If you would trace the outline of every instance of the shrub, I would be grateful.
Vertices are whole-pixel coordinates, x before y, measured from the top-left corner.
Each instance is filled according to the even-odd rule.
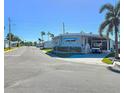
[[[112,57],[115,57],[115,53],[113,52],[109,54],[104,58]]]

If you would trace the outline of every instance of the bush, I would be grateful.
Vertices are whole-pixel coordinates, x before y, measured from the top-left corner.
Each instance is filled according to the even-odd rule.
[[[115,57],[115,53],[113,52],[109,54],[104,58],[112,57]]]

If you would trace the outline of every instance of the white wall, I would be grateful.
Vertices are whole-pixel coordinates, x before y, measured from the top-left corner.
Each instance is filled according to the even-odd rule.
[[[9,46],[9,41],[8,40],[4,40],[4,48],[8,48]]]
[[[48,41],[44,42],[44,48],[53,48],[53,42],[51,41]]]
[[[81,46],[80,37],[81,36],[63,36],[62,39],[62,46],[77,46],[75,47],[80,46]],[[68,42],[67,40],[76,40],[74,41]]]

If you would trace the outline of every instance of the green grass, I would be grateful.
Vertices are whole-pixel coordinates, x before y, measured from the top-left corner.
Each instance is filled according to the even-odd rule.
[[[102,59],[102,63],[103,62],[107,64],[113,64],[113,62],[108,58],[110,57],[114,57],[115,55],[115,53],[113,52],[107,55],[107,56]]]
[[[112,61],[108,58],[103,58],[102,62],[109,64],[112,64]]]
[[[50,53],[54,50],[50,48],[43,48],[45,49],[41,49],[47,52],[45,53]]]
[[[7,51],[13,49],[11,48],[4,48],[4,51]]]

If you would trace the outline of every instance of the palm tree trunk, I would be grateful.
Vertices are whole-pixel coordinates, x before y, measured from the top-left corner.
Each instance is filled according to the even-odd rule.
[[[44,48],[43,39],[43,34],[42,36],[42,44]]]
[[[116,25],[115,27],[115,48],[116,52],[115,53],[115,57],[118,58],[118,29]]]
[[[109,32],[107,32],[107,52],[109,49]]]
[[[49,34],[48,36],[48,42],[49,40]]]

